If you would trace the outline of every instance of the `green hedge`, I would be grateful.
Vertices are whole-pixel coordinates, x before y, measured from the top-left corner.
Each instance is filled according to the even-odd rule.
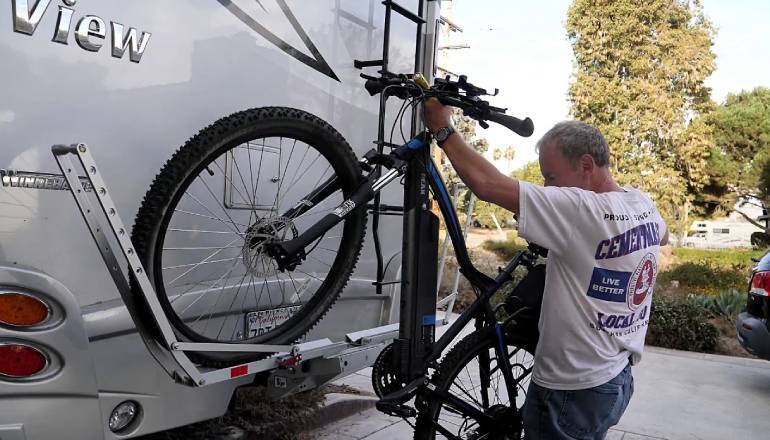
[[[670,269],[659,274],[657,282],[665,289],[669,286],[671,281],[676,280],[681,288],[697,294],[716,295],[723,291],[732,289],[745,290],[748,280],[748,270],[735,266],[726,268],[708,260],[703,260],[696,262],[686,262],[676,265]]]
[[[692,297],[671,298],[659,295],[653,295],[651,316],[646,340],[646,344],[674,349],[701,352],[713,352],[716,347],[719,334],[718,329],[707,319],[711,316],[696,299]]]
[[[754,265],[750,258],[759,258],[764,255],[766,251],[751,249],[700,249],[677,247],[671,249],[678,264],[690,262],[697,263],[707,262],[716,267],[723,269],[748,270]]]

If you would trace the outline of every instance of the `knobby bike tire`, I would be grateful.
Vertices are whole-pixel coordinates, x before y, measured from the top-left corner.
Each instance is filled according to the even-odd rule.
[[[362,172],[351,148],[342,136],[329,124],[312,114],[296,109],[280,107],[267,107],[242,111],[223,118],[202,130],[182,146],[163,167],[146,194],[136,217],[132,235],[132,241],[152,283],[165,313],[180,340],[195,342],[223,342],[191,329],[172,304],[165,290],[161,265],[164,239],[176,206],[200,173],[209,172],[214,177],[218,159],[245,144],[249,158],[249,172],[251,168],[252,141],[263,138],[261,154],[265,155],[267,138],[294,139],[294,146],[298,140],[315,149],[341,181],[341,193],[348,198],[361,182]],[[320,286],[308,301],[286,321],[264,334],[231,342],[251,344],[290,344],[300,339],[324,316],[339,296],[355,267],[361,250],[366,224],[366,209],[357,209],[343,221],[339,251]],[[268,353],[230,353],[196,352],[188,353],[195,362],[214,367],[220,367],[264,358]],[[136,296],[137,283],[132,279],[132,286]],[[278,202],[281,189],[280,185],[275,197]],[[235,186],[233,176],[228,184]],[[250,191],[244,180],[244,190]],[[292,162],[290,154],[286,167]],[[279,155],[278,170],[282,167]],[[255,188],[253,200],[257,198]],[[203,217],[214,217],[197,213]],[[237,248],[239,242],[230,247]],[[144,302],[137,297],[139,304]]]
[[[464,395],[458,392],[452,392],[452,385],[458,376],[469,374],[468,364],[475,359],[484,351],[491,352],[497,343],[497,339],[493,328],[483,328],[465,337],[453,347],[441,361],[431,379],[431,383],[441,390],[447,391],[456,396],[468,401],[473,398],[469,395]],[[470,439],[482,438],[497,439],[502,437],[480,435],[478,432],[455,433],[453,429],[460,429],[453,424],[440,420],[442,404],[438,399],[429,394],[418,395],[418,415],[415,427],[415,440],[430,440],[447,437],[437,433],[433,422],[436,421],[459,437]],[[509,331],[506,342],[513,356],[524,355],[522,358],[530,369],[533,359],[535,344],[528,339],[517,335],[516,331]],[[522,369],[513,365],[514,378],[517,382],[527,380],[531,373],[524,374]],[[502,438],[511,439],[521,438],[521,431]],[[520,384],[519,392],[526,393],[526,389]],[[522,377],[516,377],[517,371],[522,372]]]

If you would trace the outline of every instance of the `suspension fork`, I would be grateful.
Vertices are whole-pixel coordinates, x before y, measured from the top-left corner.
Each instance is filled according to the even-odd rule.
[[[266,245],[267,254],[276,260],[279,270],[292,270],[305,258],[304,249],[354,212],[360,209],[365,209],[367,203],[385,186],[400,176],[400,171],[396,169],[392,169],[378,178],[375,173],[369,174],[349,198],[345,200],[335,209],[294,239],[278,243],[271,243]],[[314,190],[283,215],[289,218],[296,218],[309,210],[339,189],[341,185],[337,176],[333,176]]]

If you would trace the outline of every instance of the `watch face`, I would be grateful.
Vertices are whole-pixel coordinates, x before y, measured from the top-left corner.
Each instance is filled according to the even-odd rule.
[[[443,142],[449,136],[450,132],[449,128],[445,127],[438,130],[435,137],[438,142]]]

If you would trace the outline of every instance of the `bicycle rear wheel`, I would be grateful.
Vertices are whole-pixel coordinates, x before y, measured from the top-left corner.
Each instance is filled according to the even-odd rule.
[[[271,107],[247,110],[224,118],[203,130],[178,150],[158,174],[144,199],[136,218],[132,240],[152,282],[164,311],[180,339],[197,342],[290,344],[299,339],[319,321],[338,297],[353,271],[361,249],[366,221],[366,210],[358,209],[307,249],[307,258],[292,271],[281,272],[265,251],[265,243],[292,239],[335,208],[355,190],[361,181],[361,170],[350,147],[340,134],[324,121],[306,112],[289,108]],[[304,201],[303,197],[333,176],[338,178],[340,188],[306,212],[290,218],[282,215]],[[193,353],[196,362],[215,366],[257,359],[267,354],[207,353]]]
[[[521,338],[507,340],[509,359],[512,373],[518,393],[514,403],[510,401],[495,350],[497,339],[492,329],[486,328],[472,333],[457,343],[441,361],[431,381],[436,388],[450,394],[496,420],[496,427],[500,431],[489,431],[480,426],[476,420],[457,411],[443,402],[436,396],[425,394],[421,403],[416,425],[414,439],[419,440],[447,439],[435,428],[437,423],[458,438],[472,440],[513,440],[523,438],[523,428],[521,423],[520,410],[523,404],[534,358],[534,345]]]

